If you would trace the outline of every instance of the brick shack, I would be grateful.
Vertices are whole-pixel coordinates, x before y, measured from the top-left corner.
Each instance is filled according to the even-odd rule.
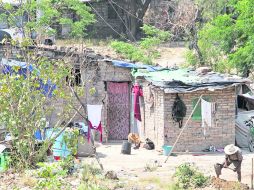
[[[141,136],[144,138],[150,138],[156,145],[158,150],[163,145],[173,145],[177,138],[181,130],[177,122],[174,122],[172,115],[172,108],[177,94],[187,107],[186,114],[183,120],[183,126],[191,113],[201,95],[204,99],[214,104],[213,108],[210,127],[202,127],[201,103],[198,104],[188,124],[175,147],[174,151],[178,151],[182,152],[189,151],[201,151],[208,148],[213,145],[217,148],[223,148],[226,144],[235,143],[235,125],[236,103],[236,91],[237,87],[249,82],[248,80],[245,80],[235,76],[228,76],[212,72],[200,73],[196,71],[185,69],[166,69],[154,72],[148,72],[140,69],[133,75],[143,88],[143,103],[141,106],[142,114]]]

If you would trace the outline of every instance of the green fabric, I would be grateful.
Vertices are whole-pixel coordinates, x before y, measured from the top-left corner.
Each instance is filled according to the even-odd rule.
[[[8,168],[8,162],[9,156],[7,156],[7,153],[1,153],[0,156],[0,171],[6,171]]]
[[[202,120],[201,107],[201,101],[200,101],[195,110],[192,116],[192,120],[195,121],[200,121]],[[192,101],[192,109],[194,109],[194,108],[197,103],[199,99],[200,98],[194,98]],[[209,96],[203,96],[203,99],[209,102],[211,101],[211,97]]]

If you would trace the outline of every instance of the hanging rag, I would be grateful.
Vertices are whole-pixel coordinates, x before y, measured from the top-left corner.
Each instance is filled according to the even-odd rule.
[[[141,87],[137,84],[136,83],[133,87],[133,90],[132,90],[134,94],[134,116],[137,120],[141,121],[141,117],[140,106],[139,97],[142,96],[143,96],[143,92]]]
[[[212,125],[212,103],[205,101],[207,100],[202,99],[201,102],[201,107],[202,123],[202,127],[211,127]]]
[[[88,119],[88,126],[89,124],[88,131],[88,142],[90,139],[91,128],[92,129],[100,132],[100,140],[102,143],[102,128],[101,119],[102,105],[87,105]]]
[[[172,117],[174,121],[179,123],[179,128],[181,128],[183,123],[183,120],[186,115],[186,113],[187,109],[185,104],[184,103],[180,98],[177,93],[176,96],[175,100],[173,104],[172,111]]]

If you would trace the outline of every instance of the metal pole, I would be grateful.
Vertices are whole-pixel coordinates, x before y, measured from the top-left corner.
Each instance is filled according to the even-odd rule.
[[[172,147],[172,148],[169,153],[164,163],[166,163],[175,146],[180,138],[180,137],[182,134],[188,123],[197,107],[203,96],[204,95],[201,95],[198,100],[194,108],[189,116],[189,117],[186,122],[181,131]]]

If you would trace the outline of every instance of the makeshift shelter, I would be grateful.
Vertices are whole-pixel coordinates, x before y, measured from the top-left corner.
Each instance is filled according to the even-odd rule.
[[[141,69],[137,69],[133,74],[136,81],[142,86],[143,92],[143,103],[141,106],[141,134],[143,138],[149,138],[156,144],[156,148],[159,149],[164,145],[173,145],[181,131],[180,125],[173,119],[174,111],[173,106],[178,95],[186,108],[186,113],[183,118],[183,126],[190,115],[201,96],[203,98],[198,104],[178,142],[175,147],[174,151],[201,151],[215,145],[216,148],[221,148],[228,144],[235,143],[235,125],[236,103],[236,87],[250,82],[249,80],[234,76],[225,75],[213,72],[200,72],[188,69],[167,69],[151,72]]]
[[[96,123],[101,123],[102,130],[103,132],[102,141],[112,140],[115,141],[123,140],[127,139],[128,135],[133,129],[134,122],[133,115],[133,92],[132,94],[133,79],[131,75],[131,69],[137,69],[141,68],[151,72],[156,70],[159,68],[141,64],[128,63],[123,61],[99,59],[94,59],[87,65],[87,69],[81,73],[81,77],[85,84],[84,85],[85,91],[89,92],[90,89],[93,89],[93,93],[86,93],[83,99],[90,108],[92,104],[93,105],[102,105],[101,116],[101,121]],[[101,136],[98,132],[98,136],[97,140],[100,140]],[[90,111],[92,114],[93,112],[91,109]],[[79,121],[79,118],[75,119]]]

